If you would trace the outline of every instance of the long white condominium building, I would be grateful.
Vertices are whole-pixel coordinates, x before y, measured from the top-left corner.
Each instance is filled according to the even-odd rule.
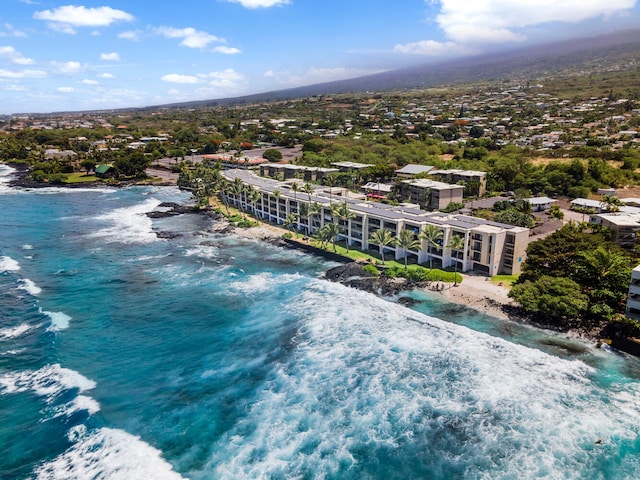
[[[444,233],[436,246],[428,245],[426,240],[422,240],[418,248],[406,252],[408,256],[421,264],[432,261],[435,267],[452,267],[457,261],[459,271],[475,271],[490,276],[498,274],[519,274],[524,260],[529,238],[529,229],[490,221],[466,215],[424,211],[412,206],[395,206],[348,197],[343,189],[315,186],[313,192],[294,191],[291,187],[294,181],[282,182],[258,176],[253,172],[245,170],[227,170],[222,173],[230,182],[238,178],[246,185],[260,193],[259,199],[254,202],[248,192],[234,194],[230,190],[223,193],[231,204],[248,211],[253,211],[257,216],[275,223],[284,224],[288,214],[296,214],[298,230],[311,234],[329,222],[339,223],[342,231],[340,239],[359,249],[378,251],[378,245],[370,241],[371,234],[379,229],[387,229],[395,236],[404,229],[412,231],[418,236],[428,225],[434,225]],[[331,207],[334,204],[346,202],[354,217],[346,221],[333,218]],[[404,258],[405,252],[401,247],[390,245],[384,248],[387,255],[392,251],[397,260]],[[457,251],[448,246],[454,236],[464,238],[463,248]],[[312,204],[318,204],[316,213],[310,214]]]

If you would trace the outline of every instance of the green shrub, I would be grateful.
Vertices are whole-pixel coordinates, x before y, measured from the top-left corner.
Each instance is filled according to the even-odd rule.
[[[375,276],[381,275],[378,269],[373,265],[369,264],[367,264],[363,266],[363,270],[368,273]]]
[[[293,234],[291,232],[287,232],[282,235],[282,238],[288,239],[292,239],[293,238]]]
[[[33,170],[30,175],[31,179],[37,182],[43,182],[45,179],[47,174],[42,170]]]

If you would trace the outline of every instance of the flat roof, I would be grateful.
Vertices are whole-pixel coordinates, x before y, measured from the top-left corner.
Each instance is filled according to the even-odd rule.
[[[437,225],[447,225],[464,230],[475,229],[488,232],[494,232],[505,230],[517,233],[529,230],[528,229],[486,220],[461,214],[454,214],[438,212],[429,212],[409,206],[399,205],[392,205],[333,195],[333,203],[341,203],[346,202],[354,213],[372,215],[385,220],[396,221],[403,220],[414,223],[429,223]],[[244,182],[252,185],[266,192],[271,193],[277,189],[281,191],[283,195],[292,198],[289,187],[286,183],[262,177],[249,170],[232,169],[221,173],[231,180],[239,178]],[[327,206],[332,202],[326,187],[318,187],[310,196],[311,201]],[[297,195],[298,200],[305,200],[306,196]]]
[[[403,180],[402,183],[419,187],[424,188],[428,188],[440,190],[455,189],[464,189],[463,185],[450,184],[442,182],[438,182],[433,180],[427,179],[410,179],[408,180]]]
[[[432,166],[423,165],[415,164],[409,164],[396,171],[396,173],[417,174],[428,172],[435,168]]]

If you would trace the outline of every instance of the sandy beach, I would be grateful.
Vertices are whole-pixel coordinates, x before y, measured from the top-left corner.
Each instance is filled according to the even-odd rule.
[[[516,304],[508,296],[509,288],[495,284],[487,277],[471,274],[462,274],[463,281],[455,287],[450,283],[445,285],[444,289],[437,292],[446,298],[450,302],[464,305],[492,316],[503,319],[509,319],[509,317],[502,307],[506,305],[515,306]]]

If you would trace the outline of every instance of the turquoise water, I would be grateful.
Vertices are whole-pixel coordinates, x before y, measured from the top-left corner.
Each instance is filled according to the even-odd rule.
[[[300,253],[209,231],[213,220],[196,214],[152,220],[143,215],[165,201],[186,202],[186,195],[172,188],[18,190],[5,186],[10,170],[0,165],[0,478],[58,479],[248,479],[507,479],[540,478],[628,479],[640,477],[639,363],[634,359],[567,340],[563,337],[484,316],[425,294],[412,294],[421,301],[414,310],[320,279],[328,264]],[[157,231],[176,233],[174,239],[158,239]]]

